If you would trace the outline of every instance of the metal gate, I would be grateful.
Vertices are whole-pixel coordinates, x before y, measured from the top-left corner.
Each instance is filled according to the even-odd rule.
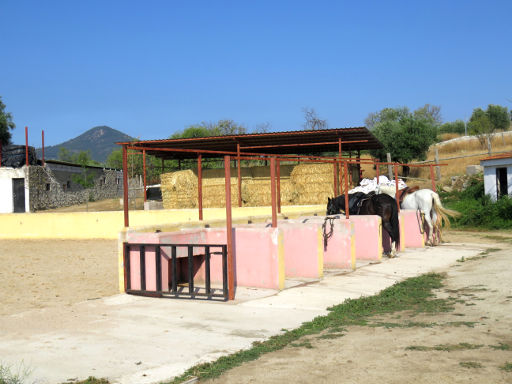
[[[228,300],[227,251],[227,245],[223,244],[158,244],[136,243],[124,243],[124,269],[125,289],[127,293],[146,296],[178,298],[203,299],[213,300],[217,299]],[[211,266],[212,256],[221,257],[222,273],[222,286],[212,286],[211,279]],[[202,265],[204,261],[204,285],[197,284],[194,280],[198,265]],[[132,271],[132,258],[140,272],[133,276]],[[155,282],[152,287],[148,287],[148,278]],[[152,253],[155,260],[149,260],[147,254]],[[147,264],[151,264],[151,268],[147,269]],[[133,277],[137,279],[136,283],[132,281]],[[132,255],[138,251],[138,255]]]
[[[25,212],[25,187],[24,189],[25,179],[23,178],[12,178],[12,185],[13,207],[13,212],[20,213]]]

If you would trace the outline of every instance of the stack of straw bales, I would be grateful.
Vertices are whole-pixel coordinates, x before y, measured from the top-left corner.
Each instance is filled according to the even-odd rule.
[[[280,168],[281,178],[280,185],[281,205],[324,204],[328,197],[333,197],[333,169],[331,164],[301,164],[296,166],[283,164]],[[197,188],[198,184],[196,171],[188,170],[161,174],[161,184],[163,203],[165,209],[180,208],[196,208],[198,204],[197,195]],[[261,167],[241,168],[241,178],[242,200],[243,206],[271,206],[270,181],[269,167]],[[205,169],[203,173],[203,207],[225,207],[225,200],[224,169]],[[231,168],[231,198],[232,206],[238,206],[238,187],[237,168]]]
[[[209,169],[207,170],[203,170],[203,177],[202,181],[203,189],[203,208],[226,207],[225,190],[224,169]],[[238,206],[238,187],[237,189],[238,178],[232,176],[230,181],[231,185],[231,207]],[[236,175],[236,169],[231,169],[231,175]],[[195,193],[197,197],[197,189]]]
[[[299,205],[314,204],[322,204],[327,202],[327,198],[333,196],[333,164],[321,164],[309,163],[296,165],[291,173],[291,182],[296,193],[295,204]]]
[[[180,171],[162,174],[161,175],[161,186],[163,205],[165,209],[186,208],[193,208],[197,207],[197,186],[198,186],[196,174],[191,170],[184,170]]]

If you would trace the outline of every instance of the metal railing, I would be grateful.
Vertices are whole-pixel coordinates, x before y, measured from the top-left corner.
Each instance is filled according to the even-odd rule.
[[[178,298],[203,299],[211,300],[216,299],[228,300],[227,244],[160,244],[138,243],[124,243],[124,269],[125,289],[126,293],[146,296]],[[211,278],[211,258],[214,254],[222,257],[222,287],[212,287]],[[146,252],[154,252],[155,289],[147,289],[147,280],[150,272],[146,270]],[[131,261],[131,253],[138,250],[139,282],[140,289],[133,289],[133,285],[131,273],[132,268]],[[204,286],[195,284],[194,277],[197,271],[194,270],[194,260],[197,266],[204,261]],[[179,279],[185,259],[187,263],[185,284]],[[177,251],[183,247],[186,251],[186,256],[179,256]],[[162,260],[166,264],[167,273],[162,272]],[[193,253],[197,249],[203,249],[203,253]],[[166,281],[162,281],[162,275],[168,276]]]

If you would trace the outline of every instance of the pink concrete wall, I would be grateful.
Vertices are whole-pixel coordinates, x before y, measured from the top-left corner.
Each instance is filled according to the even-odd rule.
[[[324,250],[323,256],[324,268],[343,269],[355,269],[355,261],[354,226],[351,220],[347,220],[343,217],[334,221],[333,222],[333,231],[332,235],[327,242],[327,246]],[[307,217],[302,217],[298,220],[304,223],[313,223],[317,224],[322,232],[323,232],[321,228],[326,218],[319,216],[309,216]],[[326,229],[327,234],[330,230],[330,224],[328,221]]]
[[[354,223],[355,239],[355,251],[356,259],[367,260],[380,260],[382,256],[382,230],[381,219],[379,216],[369,215],[351,215],[350,220]]]
[[[419,223],[420,221],[419,215],[416,210],[401,210],[399,220],[400,220],[401,238],[401,242],[403,242],[404,247],[408,247],[415,248],[424,247],[425,243],[424,236],[420,231],[420,227]]]
[[[284,247],[285,273],[285,277],[294,277],[319,278],[323,276],[323,252],[321,228],[318,224],[310,223],[280,223],[279,228],[283,235]]]
[[[277,228],[268,228],[238,228],[233,230],[233,246],[235,277],[235,285],[251,287],[278,289],[284,289],[284,256],[282,240],[282,236]],[[211,229],[198,228],[176,232],[148,233],[129,233],[126,240],[130,243],[215,244],[226,244],[226,232],[225,228]],[[222,257],[220,253],[221,249],[212,247],[210,262],[210,277],[212,285],[222,283]],[[146,290],[156,290],[155,274],[156,269],[154,248],[146,245]],[[131,284],[131,289],[140,289],[140,263],[138,247],[130,252]],[[204,248],[194,248],[194,283],[204,282],[205,276]],[[162,284],[163,290],[171,284],[169,273],[170,253],[170,247],[161,247],[162,261]],[[177,255],[178,278],[187,279],[187,271],[188,263],[187,258],[188,252],[186,248],[177,248]]]

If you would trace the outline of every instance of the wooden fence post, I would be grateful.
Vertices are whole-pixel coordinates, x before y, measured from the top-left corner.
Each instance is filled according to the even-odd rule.
[[[436,166],[436,180],[438,180],[438,182],[441,178],[441,171],[440,166]],[[439,164],[439,156],[438,151],[438,147],[436,144],[435,149],[435,163],[438,164]]]

